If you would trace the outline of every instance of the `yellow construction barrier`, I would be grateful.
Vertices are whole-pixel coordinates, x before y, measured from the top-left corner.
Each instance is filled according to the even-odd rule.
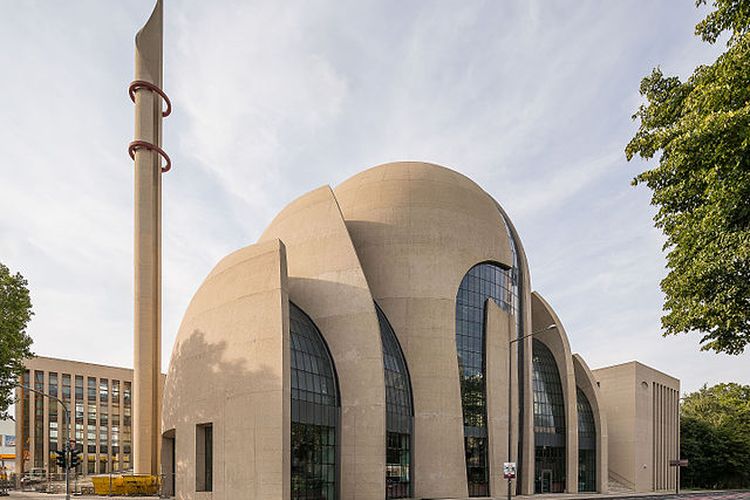
[[[157,476],[145,475],[101,475],[91,477],[95,495],[156,495],[159,491],[159,482]]]

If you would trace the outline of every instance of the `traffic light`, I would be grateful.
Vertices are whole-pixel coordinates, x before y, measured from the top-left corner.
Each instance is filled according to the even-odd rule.
[[[66,458],[66,450],[56,450],[55,452],[56,458],[55,456],[55,461],[56,465],[64,469],[66,468],[67,461]]]
[[[71,450],[70,463],[70,469],[74,469],[78,467],[81,463],[82,456],[80,452],[76,450]]]

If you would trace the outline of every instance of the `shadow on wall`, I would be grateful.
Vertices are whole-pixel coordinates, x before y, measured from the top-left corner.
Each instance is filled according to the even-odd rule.
[[[202,486],[221,494],[215,498],[232,498],[233,493],[249,494],[245,485],[256,480],[247,474],[255,469],[248,458],[256,455],[252,438],[263,424],[260,420],[256,423],[256,414],[261,406],[261,399],[269,390],[282,387],[276,370],[272,370],[270,363],[256,357],[257,344],[251,336],[226,335],[219,327],[209,334],[197,327],[184,341],[178,336],[178,343],[173,351],[163,397],[162,472],[164,476],[164,494],[175,495],[175,485],[179,491],[176,497],[182,499],[191,498],[202,480],[209,483]],[[210,422],[213,426],[213,447],[210,463],[210,477],[201,479],[206,473],[198,453],[189,450],[195,450],[196,425]],[[238,478],[237,485],[224,484],[224,476]],[[223,337],[231,339],[211,342],[206,339]],[[279,436],[279,447],[283,444]]]

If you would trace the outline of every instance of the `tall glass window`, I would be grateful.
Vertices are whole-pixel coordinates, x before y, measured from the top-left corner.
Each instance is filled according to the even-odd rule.
[[[60,427],[58,420],[58,404],[55,399],[50,399],[49,404],[48,421],[49,419],[49,442],[48,446],[50,457],[49,464],[50,472],[53,473],[57,472],[57,467],[54,460],[58,442],[58,431]],[[58,373],[54,372],[49,372],[48,377],[48,394],[54,397],[58,397]]]
[[[591,492],[596,491],[596,429],[593,412],[589,401],[584,392],[579,388],[577,388],[578,439],[579,452],[578,487],[580,492]]]
[[[23,433],[22,439],[23,461],[23,467],[24,471],[28,471],[28,465],[27,461],[30,454],[30,423],[31,419],[30,412],[30,391],[24,389],[22,392],[23,402],[22,401],[23,413],[22,431]],[[30,387],[30,374],[29,370],[25,370],[23,376],[23,387]]]
[[[75,413],[74,417],[75,425],[75,439],[78,447],[82,447],[84,442],[84,418],[85,414],[84,409],[84,402],[83,398],[84,394],[83,383],[83,377],[79,375],[75,375],[75,390],[74,394],[75,400]],[[82,465],[79,465],[76,470],[77,474],[82,472]]]
[[[123,400],[123,416],[121,433],[122,431],[122,467],[121,465],[122,470],[130,470],[131,454],[131,440],[132,436],[131,417],[131,403],[132,385],[130,381],[123,381],[123,392],[122,396]]]
[[[532,358],[533,376],[534,424],[535,450],[535,493],[559,493],[565,491],[566,456],[565,443],[565,408],[562,385],[555,359],[548,347],[538,339],[533,339],[533,354]]]
[[[97,397],[97,385],[96,378],[88,377],[87,380],[87,406],[88,410],[87,421],[87,449],[90,460],[96,456],[96,442],[97,438],[96,434],[97,422],[97,407],[96,403]]]
[[[41,468],[45,467],[44,444],[45,439],[44,418],[44,398],[40,393],[35,393],[34,403],[35,401],[34,430],[35,434],[34,439],[34,466]],[[34,371],[34,387],[37,391],[44,392],[44,371]]]
[[[485,309],[487,300],[492,299],[502,308],[512,314],[514,310],[513,288],[510,271],[492,263],[483,263],[473,267],[464,277],[458,291],[456,303],[456,340],[461,388],[464,428],[464,439],[469,496],[489,496],[488,438],[487,429],[485,367]]]
[[[120,471],[120,380],[111,380],[111,451],[112,471]]]
[[[401,498],[407,498],[411,496],[411,450],[413,422],[413,404],[410,380],[404,356],[394,332],[383,311],[375,304],[380,328],[383,356],[386,404],[386,498],[392,499]]]
[[[62,374],[62,398],[67,404],[70,400],[71,396],[71,378],[70,374]]]
[[[323,337],[311,319],[300,309],[290,301],[291,386],[292,397],[291,406],[292,415],[291,436],[291,496],[293,500],[335,500],[337,496],[337,439],[339,416],[339,401],[334,366]]]

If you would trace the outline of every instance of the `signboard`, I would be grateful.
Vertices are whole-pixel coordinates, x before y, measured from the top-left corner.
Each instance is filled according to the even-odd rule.
[[[4,435],[4,441],[3,446],[6,447],[15,447],[15,435]]]
[[[681,460],[670,460],[669,462],[669,466],[672,467],[687,467],[688,465],[688,461],[687,459],[683,459]]]
[[[503,479],[516,479],[516,462],[505,462],[503,465]]]

